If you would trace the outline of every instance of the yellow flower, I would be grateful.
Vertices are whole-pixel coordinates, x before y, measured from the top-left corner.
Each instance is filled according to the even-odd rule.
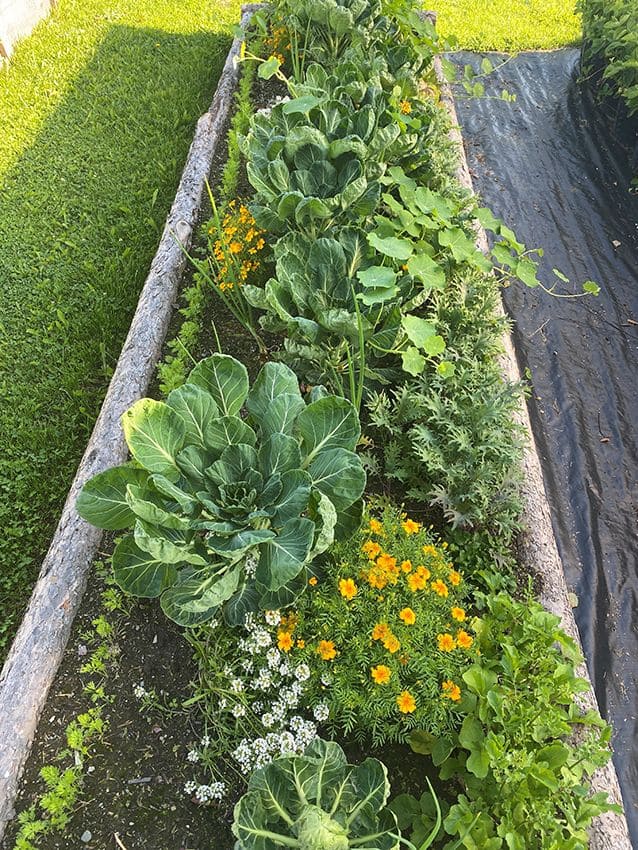
[[[388,683],[391,677],[391,671],[387,666],[383,665],[379,665],[371,668],[371,676],[374,682],[381,685]]]
[[[386,650],[393,654],[399,650],[401,645],[399,640],[396,637],[396,636],[390,633],[383,640],[383,645]]]
[[[369,528],[372,533],[377,534],[382,534],[383,530],[382,524],[379,520],[372,518],[369,522]]]
[[[444,582],[438,579],[433,581],[431,585],[432,590],[440,596],[443,597],[447,597],[449,592],[447,587]]]
[[[419,532],[421,528],[421,524],[410,519],[406,519],[402,524],[402,527],[404,531],[408,536]]]
[[[465,621],[466,615],[464,609],[456,606],[451,609],[451,614],[452,618],[460,622]]]
[[[416,617],[414,612],[411,608],[407,607],[400,611],[399,618],[407,625],[412,625],[415,623]]]
[[[293,645],[293,641],[291,633],[286,631],[280,631],[277,636],[279,649],[285,652],[289,652]]]
[[[301,639],[298,639],[296,643],[297,648],[302,649],[306,648],[305,647],[305,640]]]
[[[406,573],[410,573],[413,568],[412,562],[410,560],[406,560],[401,563],[401,570]]]
[[[454,586],[458,586],[461,582],[462,579],[461,574],[454,570],[451,570],[449,574],[449,579],[450,583]]]
[[[319,654],[322,659],[327,661],[336,658],[336,651],[335,646],[333,642],[328,640],[321,640],[318,645],[316,652]]]
[[[403,691],[396,699],[397,705],[401,713],[411,713],[415,711],[416,707],[416,703],[414,698],[409,691]]]
[[[373,541],[368,541],[362,545],[362,551],[367,555],[370,560],[374,560],[381,552],[381,546],[377,543]]]
[[[383,640],[391,633],[389,627],[387,623],[382,622],[376,624],[373,629],[372,634],[372,640]]]
[[[341,579],[338,585],[340,594],[348,601],[352,600],[357,593],[358,589],[356,584],[353,579],[349,578],[345,579]]]
[[[456,643],[453,636],[448,633],[442,634],[437,634],[437,641],[439,650],[445,652],[450,652],[454,650],[456,646]]]
[[[309,585],[314,587],[315,586],[317,585],[318,581],[318,579],[314,576],[312,576],[309,580]]]
[[[472,646],[474,641],[473,637],[464,630],[460,629],[457,633],[456,638],[459,648],[468,649]]]
[[[455,684],[452,680],[447,680],[442,683],[442,694],[444,698],[448,698],[453,701],[459,701],[461,697],[461,691],[459,686]]]
[[[386,553],[383,553],[377,558],[376,563],[378,567],[389,572],[395,570],[397,562],[395,558]]]
[[[408,575],[407,581],[409,589],[413,592],[425,589],[427,582],[425,578],[417,573],[412,573]]]
[[[430,544],[427,544],[422,547],[422,551],[424,555],[432,557],[436,557],[438,554],[437,550],[435,546]]]
[[[422,565],[418,565],[417,568],[416,573],[422,578],[427,581],[431,577],[431,573],[429,569]]]
[[[402,114],[410,114],[412,110],[411,104],[406,100],[404,100],[400,102],[400,110]]]

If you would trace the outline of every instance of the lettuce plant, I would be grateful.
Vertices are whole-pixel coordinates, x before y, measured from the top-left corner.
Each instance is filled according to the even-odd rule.
[[[279,847],[299,848],[303,850],[347,850],[351,848],[374,848],[378,850],[398,850],[400,841],[395,815],[385,806],[390,790],[385,766],[377,759],[369,758],[357,766],[349,765],[342,749],[335,743],[316,739],[308,748],[303,756],[287,756],[279,758],[252,774],[248,786],[248,790],[235,807],[233,833],[238,838],[234,850],[272,850]]]
[[[98,527],[113,530],[133,528],[115,547],[112,559],[116,580],[125,592],[144,597],[159,597],[165,614],[182,625],[191,625],[209,620],[222,604],[229,623],[241,622],[246,612],[258,608],[275,609],[291,603],[306,585],[306,566],[337,537],[347,534],[360,518],[365,475],[354,449],[361,431],[356,411],[349,402],[315,387],[307,405],[300,392],[295,374],[283,364],[266,363],[250,390],[246,368],[232,357],[216,354],[196,365],[186,384],[170,393],[165,403],[143,398],[124,414],[122,424],[133,462],[99,474],[86,484],[76,504],[80,515]]]

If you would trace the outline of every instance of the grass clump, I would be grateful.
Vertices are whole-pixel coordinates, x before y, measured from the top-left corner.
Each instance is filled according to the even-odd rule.
[[[210,102],[239,12],[239,2],[225,2],[215,9],[205,0],[62,0],[50,18],[40,24],[30,37],[18,45],[10,64],[0,74],[0,358],[0,565],[0,656],[4,652],[18,622],[118,356],[180,176],[196,120]]]
[[[477,51],[492,51],[515,52],[525,50],[547,50],[560,48],[577,43],[580,39],[581,30],[580,19],[574,8],[574,0],[514,0],[507,2],[500,0],[435,0],[430,5],[438,13],[437,28],[443,36],[456,36],[462,48]]]

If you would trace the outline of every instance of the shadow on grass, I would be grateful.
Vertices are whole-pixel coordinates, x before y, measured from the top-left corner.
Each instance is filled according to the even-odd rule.
[[[230,42],[228,35],[205,31],[187,35],[113,25],[59,107],[48,117],[37,138],[0,182],[0,529],[0,661],[20,618],[119,353],[175,191],[198,116],[208,107]]]

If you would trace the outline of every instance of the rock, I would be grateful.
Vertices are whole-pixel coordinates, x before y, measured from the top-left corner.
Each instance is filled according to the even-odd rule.
[[[85,830],[85,832],[81,835],[81,839],[80,840],[85,843],[86,843],[90,842],[92,838],[92,834],[89,830]]]

